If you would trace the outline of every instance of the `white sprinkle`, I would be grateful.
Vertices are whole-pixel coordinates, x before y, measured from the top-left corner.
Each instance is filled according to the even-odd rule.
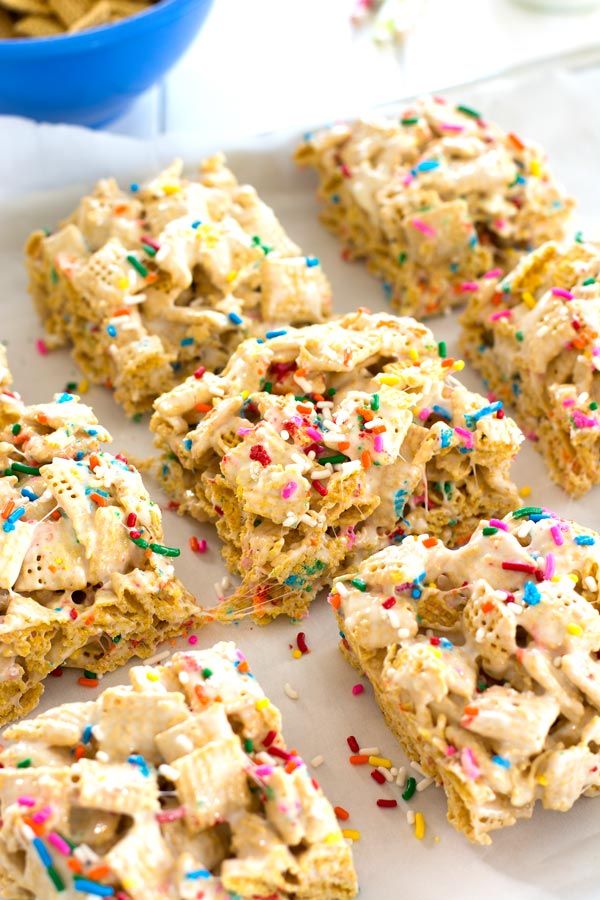
[[[359,748],[358,755],[376,756],[380,755],[380,747],[366,747],[364,748]]]
[[[189,736],[184,734],[180,734],[175,737],[174,742],[181,751],[186,754],[190,753],[194,750],[194,746],[193,742]]]
[[[395,766],[391,766],[389,772],[390,770],[390,772],[394,778],[397,776],[398,770]]]
[[[345,584],[341,581],[337,581],[334,586],[335,590],[340,596],[344,597],[348,596],[349,591]]]
[[[310,474],[311,479],[314,480],[321,479],[325,479],[331,476],[332,471],[328,469],[322,469],[318,470],[313,470]]]
[[[413,825],[415,820],[415,814],[414,810],[410,809],[409,809],[406,814],[406,818],[407,822],[409,825]]]
[[[396,778],[396,784],[400,786],[404,786],[406,779],[406,771],[405,767],[399,767]]]
[[[280,433],[280,437],[285,441],[289,440],[290,436],[288,431],[286,429],[282,429]]]
[[[376,768],[378,772],[383,775],[387,782],[391,783],[394,779],[390,771],[386,767],[380,766]]]
[[[435,780],[431,777],[427,777],[417,783],[416,790],[420,792],[426,790]]]
[[[522,539],[526,538],[529,534],[531,530],[532,526],[531,522],[527,521],[522,524],[517,530],[517,537]]]
[[[178,673],[178,679],[181,684],[184,685],[188,684],[190,680],[190,674],[184,671],[182,671]]]
[[[415,761],[411,761],[410,766],[420,774],[425,776],[425,773],[422,767]]]
[[[156,654],[148,659],[144,660],[144,665],[151,666],[161,662],[169,656],[171,655],[172,650],[166,650]]]
[[[84,864],[89,865],[96,863],[100,858],[87,844],[81,844],[73,850],[73,856],[75,857]]]
[[[176,782],[180,776],[181,773],[175,768],[163,762],[158,768],[158,773],[173,782]]]
[[[223,595],[221,591],[221,584],[220,582],[216,582],[213,586],[216,595],[218,600],[221,601],[224,599]]]
[[[286,681],[284,688],[285,693],[289,698],[293,700],[297,700],[299,696],[298,692],[288,683]]]
[[[476,632],[475,637],[476,644],[477,643],[481,643],[483,642],[485,638],[486,632],[484,627],[479,627]]]
[[[95,759],[100,762],[104,763],[108,763],[110,758],[107,752],[105,751],[99,750],[96,754]]]
[[[28,825],[23,822],[21,826],[23,835],[27,841],[32,841],[36,837],[35,833],[32,828]]]
[[[315,527],[317,523],[307,512],[300,517],[300,521],[309,526],[310,527]]]
[[[322,755],[318,755],[314,757],[313,757],[311,761],[310,761],[312,766],[316,768],[317,768],[322,765],[324,761],[324,757]]]
[[[314,461],[316,457],[316,454],[314,450],[311,450],[307,455],[307,459]]]
[[[410,630],[406,628],[401,628],[403,629],[398,629],[398,638],[401,640],[408,638],[410,635]]]
[[[585,588],[591,592],[597,591],[598,586],[596,580],[593,576],[589,575],[584,578],[584,584]]]
[[[335,466],[336,469],[346,475],[350,474],[361,469],[361,464],[360,460],[350,460],[352,461],[345,462]]]

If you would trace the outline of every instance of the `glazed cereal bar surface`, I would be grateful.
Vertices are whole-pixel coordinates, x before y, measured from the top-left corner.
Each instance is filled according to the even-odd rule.
[[[335,584],[330,600],[338,612],[345,656],[369,677],[385,718],[408,754],[443,785],[448,801],[449,821],[475,843],[490,843],[489,832],[530,816],[538,799],[546,808],[566,812],[582,794],[594,796],[600,787],[600,631],[599,596],[600,536],[539,508],[522,508],[500,520],[484,520],[467,545],[452,551],[434,538],[411,536],[364,561],[353,574]]]
[[[498,283],[473,296],[463,316],[463,347],[470,360],[482,373],[490,390],[514,407],[520,425],[542,454],[554,480],[573,496],[580,496],[600,481],[600,372],[600,251],[598,246],[575,242],[564,245],[549,242],[522,260],[515,270]]]
[[[134,656],[150,655],[159,641],[178,634],[197,619],[199,612],[194,600],[175,577],[169,557],[180,552],[164,546],[160,510],[150,499],[138,472],[122,457],[114,456],[100,448],[111,436],[99,425],[93,411],[69,393],[58,394],[52,402],[28,406],[5,386],[0,396],[0,542],[0,724],[32,710],[43,692],[43,678],[60,665],[80,667],[96,674],[111,670]]]
[[[225,543],[225,562],[242,577],[242,585],[222,607],[223,615],[254,613],[264,620],[282,613],[302,616],[317,591],[356,554],[370,553],[409,530],[430,530],[454,543],[467,539],[481,516],[499,508],[503,513],[519,504],[508,472],[522,435],[500,407],[467,390],[451,374],[463,364],[445,357],[445,345],[436,343],[429,329],[412,319],[359,311],[327,324],[284,330],[264,342],[252,338],[240,346],[221,375],[194,376],[157,401],[151,425],[165,454],[162,475],[167,488],[180,504],[179,512],[214,521]]]
[[[10,742],[0,754],[0,889],[7,900],[78,900],[85,894],[129,900],[223,900],[227,898],[311,900],[344,900],[355,896],[357,887],[350,850],[340,831],[333,809],[295,750],[288,750],[281,732],[281,717],[249,670],[246,659],[233,643],[220,643],[208,650],[176,654],[159,667],[139,666],[129,670],[131,685],[109,688],[95,701],[66,704],[9,728],[3,736]]]
[[[176,162],[150,182],[132,193],[122,191],[113,179],[102,180],[55,233],[34,232],[28,240],[26,254],[31,293],[53,343],[72,343],[75,359],[90,379],[113,386],[117,400],[130,414],[149,409],[154,399],[201,365],[219,370],[242,338],[264,332],[282,322],[301,324],[321,321],[329,315],[330,287],[317,258],[302,256],[299,248],[289,239],[270,208],[261,201],[252,187],[238,183],[220,155],[203,161],[197,181],[183,177],[181,162]]]
[[[452,105],[441,98],[417,100],[397,118],[371,117],[348,124],[336,125],[307,136],[295,153],[298,163],[316,168],[320,178],[319,195],[324,204],[322,221],[343,240],[345,257],[366,259],[369,270],[383,279],[385,292],[398,310],[422,318],[462,303],[495,268],[513,266],[521,253],[547,240],[562,237],[573,202],[556,184],[541,148],[505,131],[469,107]]]

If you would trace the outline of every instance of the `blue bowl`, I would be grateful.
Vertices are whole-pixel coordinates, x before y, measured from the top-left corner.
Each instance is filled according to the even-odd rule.
[[[0,113],[26,116],[40,121],[71,123],[99,127],[122,115],[138,96],[161,78],[183,53],[203,24],[213,0],[162,0],[144,12],[113,24],[78,33],[41,38],[0,39]]]

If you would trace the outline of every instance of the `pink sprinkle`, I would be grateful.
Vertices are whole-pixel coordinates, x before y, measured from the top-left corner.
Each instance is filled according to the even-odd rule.
[[[207,553],[208,545],[206,539],[200,539],[200,540],[196,538],[193,548],[194,552],[201,554]]]
[[[562,288],[552,288],[552,295],[560,297],[566,300],[572,300],[575,296],[570,292]]]
[[[439,127],[445,131],[454,132],[458,133],[464,131],[464,126],[462,125],[450,123],[441,123]]]
[[[312,427],[307,427],[305,430],[307,435],[312,438],[312,440],[319,442],[321,441],[323,436],[319,431]]]
[[[37,824],[43,824],[52,814],[52,809],[49,805],[44,807],[32,816],[33,821]]]
[[[175,821],[184,817],[185,815],[185,806],[181,806],[176,808],[163,811],[155,814],[156,820],[160,823],[166,823]]]
[[[243,436],[248,434],[252,432],[252,428],[242,427],[237,430],[237,434],[240,436]]]
[[[455,432],[464,439],[465,444],[468,448],[472,448],[474,445],[474,435],[470,432],[460,426],[455,427]]]
[[[524,433],[526,438],[531,441],[535,443],[539,441],[539,436],[536,432],[532,431],[527,431],[525,432]]]
[[[511,310],[506,309],[498,312],[494,313],[490,316],[490,321],[496,321],[503,318],[511,318],[512,314]]]
[[[576,409],[573,413],[573,422],[577,428],[590,428],[595,427],[599,424],[594,418],[587,416],[581,411]]]
[[[508,525],[504,522],[500,520],[492,517],[489,521],[490,526],[495,527],[506,532],[509,530]]]
[[[384,447],[383,440],[383,434],[376,434],[374,437],[374,448],[375,452],[383,452]]]
[[[188,644],[193,645],[197,644],[198,640],[198,639],[197,635],[190,635],[188,639]]]
[[[483,279],[494,279],[499,278],[503,275],[503,270],[499,268],[494,268],[483,275]]]
[[[356,542],[357,538],[352,526],[349,526],[346,530],[345,534],[347,542],[349,548],[352,548]]]
[[[563,546],[564,540],[562,534],[558,525],[554,525],[550,528],[550,532],[556,546]]]
[[[54,846],[59,852],[66,856],[71,856],[71,849],[65,840],[57,833],[53,831],[48,834],[47,837],[48,842]]]
[[[446,748],[445,753],[446,756],[451,756],[455,755],[457,751],[456,747],[452,745],[448,745]]]
[[[297,489],[297,483],[294,481],[290,481],[282,488],[281,495],[283,499],[288,499],[294,494]]]
[[[600,356],[600,345],[597,345],[593,347],[592,352],[592,356]]]
[[[410,172],[406,174],[402,180],[402,184],[407,187],[414,179],[414,177]]]
[[[36,340],[36,346],[37,352],[41,355],[47,355],[49,352],[46,342],[41,338]]]
[[[418,417],[420,421],[426,421],[429,417],[431,414],[431,409],[427,407],[423,407],[418,414]]]
[[[506,221],[502,219],[497,219],[493,224],[496,230],[500,231],[504,229],[506,226]]]
[[[555,572],[556,568],[556,563],[555,558],[553,553],[549,552],[546,557],[545,564],[544,575],[544,579],[548,580],[551,579]]]
[[[22,806],[31,807],[35,806],[37,801],[33,797],[27,796],[20,796],[17,800],[18,804]]]
[[[575,400],[571,398],[566,398],[562,403],[563,407],[567,408],[571,407],[575,405]]]
[[[264,778],[270,776],[274,770],[273,766],[265,765],[257,766],[254,771],[256,775],[260,778]]]
[[[352,694],[356,696],[357,696],[363,693],[365,689],[363,685],[359,683],[356,683],[352,688]]]
[[[461,764],[466,775],[473,780],[476,780],[480,775],[480,770],[478,766],[474,755],[472,751],[469,747],[464,747],[461,752]]]
[[[160,244],[153,238],[149,235],[144,234],[142,237],[142,242],[148,245],[157,251],[160,250]]]
[[[460,290],[463,292],[476,292],[479,290],[479,286],[477,282],[473,281],[465,281],[460,286]]]
[[[432,237],[436,236],[436,230],[430,226],[422,220],[414,217],[411,221],[412,226],[421,232],[428,237]]]

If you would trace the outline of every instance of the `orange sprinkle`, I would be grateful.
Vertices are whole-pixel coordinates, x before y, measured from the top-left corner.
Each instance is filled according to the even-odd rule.
[[[491,612],[495,607],[494,603],[493,602],[488,600],[481,607],[483,612]]]
[[[365,450],[361,454],[361,463],[364,469],[369,469],[372,463],[372,459],[369,452]]]
[[[77,760],[81,759],[84,755],[85,754],[85,750],[84,745],[80,744],[75,747],[74,753],[76,761]]]
[[[454,358],[449,357],[445,359],[443,359],[441,363],[442,367],[448,367],[453,366],[455,361]]]
[[[508,133],[508,138],[511,143],[515,147],[519,150],[524,150],[526,145],[521,141],[519,137],[512,132]]]
[[[340,451],[344,451],[350,447],[350,442],[346,441],[340,441],[337,446]]]
[[[361,754],[351,755],[349,758],[349,762],[353,765],[363,765],[368,764],[369,758],[367,755]]]
[[[78,680],[78,684],[82,686],[89,687],[97,687],[99,683],[98,679],[87,678],[85,677],[79,677]]]
[[[325,400],[325,397],[321,394],[313,393],[312,397],[313,396],[315,400],[315,402],[320,402]]]
[[[334,810],[336,817],[340,820],[345,821],[349,818],[349,814],[347,810],[340,806],[334,806]]]
[[[88,878],[96,881],[100,881],[110,875],[111,871],[110,867],[104,864],[94,866],[94,867],[86,871],[86,878]]]
[[[237,667],[238,672],[245,673],[249,672],[249,665],[247,661],[246,660],[242,660]]]
[[[287,773],[290,774],[297,768],[298,764],[293,760],[288,760],[290,761],[287,761],[284,768]]]
[[[340,606],[341,600],[340,595],[336,593],[330,595],[329,599],[329,603],[333,609],[338,610]]]
[[[30,817],[24,817],[23,820],[32,830],[36,836],[43,836],[45,832],[44,825],[37,823]]]
[[[478,708],[470,706],[465,706],[464,711],[464,715],[472,717],[477,716],[479,712]]]
[[[51,521],[58,521],[61,517],[61,515],[60,510],[56,509],[57,510],[54,510],[50,516]]]
[[[39,424],[47,424],[48,420],[46,415],[42,413],[38,413],[36,417],[37,420]]]
[[[70,857],[67,861],[67,865],[70,870],[78,874],[83,871],[83,866],[76,857]]]
[[[194,685],[194,693],[197,699],[202,705],[206,705],[210,703],[210,699],[205,693],[201,685]]]
[[[93,491],[89,496],[92,501],[98,506],[104,507],[108,506],[108,499],[99,494]]]
[[[387,428],[384,424],[373,427],[373,428],[370,429],[370,433],[373,434],[380,434],[386,432]]]
[[[307,406],[302,404],[298,404],[297,407],[297,411],[301,413],[302,414],[310,414],[312,411],[312,406]]]
[[[361,408],[357,410],[357,414],[363,417],[367,421],[371,421],[374,417],[373,412],[370,410],[365,408]]]
[[[299,377],[303,377],[307,374],[307,370],[303,368],[300,368],[296,369],[295,374],[299,376]]]
[[[90,469],[94,470],[96,467],[100,465],[100,460],[96,454],[92,454],[90,457],[89,462]]]
[[[128,308],[120,308],[111,315],[114,317],[122,316],[126,315],[130,315],[132,311]]]
[[[436,545],[437,543],[437,538],[433,537],[430,537],[425,539],[422,543],[424,547],[430,548]]]
[[[151,284],[152,283],[156,282],[158,279],[158,274],[154,272],[149,272],[147,276],[145,278],[146,282]]]
[[[114,213],[117,215],[121,215],[128,211],[128,206],[125,204],[114,205]]]
[[[3,519],[7,519],[10,514],[13,510],[15,506],[14,500],[8,500],[5,505],[3,509],[1,514]]]
[[[211,404],[203,403],[199,403],[194,406],[195,410],[202,413],[206,413],[210,412],[213,408]]]

